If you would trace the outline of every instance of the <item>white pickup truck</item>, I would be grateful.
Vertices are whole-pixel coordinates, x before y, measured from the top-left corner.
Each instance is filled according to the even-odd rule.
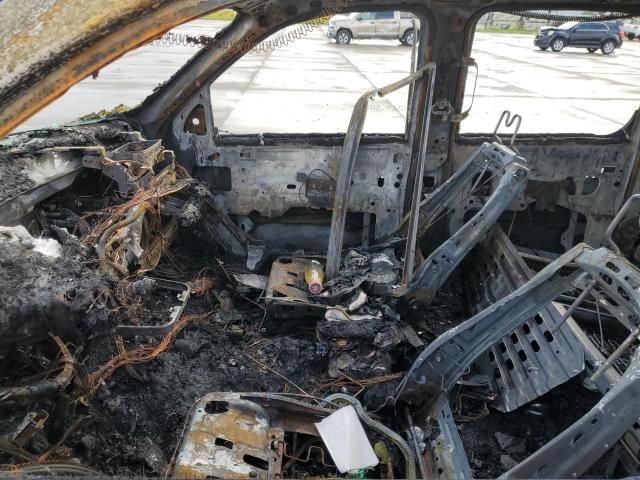
[[[327,36],[333,39],[339,44],[345,45],[350,43],[352,39],[399,39],[404,45],[412,46],[415,40],[416,31],[414,25],[417,30],[419,22],[416,17],[410,13],[395,11],[379,11],[375,12],[359,12],[337,15],[330,18],[328,25]]]

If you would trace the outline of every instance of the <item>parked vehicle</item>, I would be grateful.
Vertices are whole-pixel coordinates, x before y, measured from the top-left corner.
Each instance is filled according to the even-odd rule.
[[[362,12],[343,15],[336,15],[329,20],[327,35],[330,38],[335,39],[338,44],[349,44],[352,39],[399,39],[403,45],[412,46],[415,41],[415,26],[417,22],[412,14],[404,12],[392,11],[380,11],[376,12]]]
[[[630,40],[632,40],[636,38],[640,38],[640,23],[627,23],[622,25],[622,30],[626,37]]]
[[[566,47],[586,48],[590,53],[594,53],[597,49],[601,50],[603,54],[607,55],[612,53],[623,44],[623,32],[618,24],[612,21],[606,22],[568,22],[556,27],[545,26],[541,28],[534,40],[534,45],[543,50],[550,49],[555,52],[559,52]]]

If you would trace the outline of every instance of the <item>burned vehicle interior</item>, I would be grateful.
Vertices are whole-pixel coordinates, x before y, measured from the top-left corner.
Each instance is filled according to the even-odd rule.
[[[640,15],[637,2],[393,0],[143,1],[56,1],[56,9],[43,2],[6,0],[0,6],[0,24],[9,33],[0,41],[5,61],[0,68],[0,386],[0,475],[155,476],[186,478],[623,478],[640,472],[640,120],[636,112],[612,134],[519,132],[527,119],[506,102],[499,116],[484,119],[485,131],[464,134],[459,127],[466,117],[465,91],[479,65],[471,55],[475,25],[486,12],[519,12],[554,20],[549,8],[592,11],[588,19],[619,19]],[[226,132],[215,113],[215,82],[261,42],[288,27],[339,13],[401,9],[416,16],[416,36],[407,73],[363,90],[343,123],[330,133]],[[76,83],[132,49],[157,39],[171,28],[223,8],[233,8],[237,17],[213,37],[197,37],[194,56],[134,109],[56,127],[14,133],[16,127]],[[375,102],[406,91],[404,132],[377,133],[365,128],[367,117],[385,115]],[[271,112],[263,110],[261,122],[268,125]],[[33,45],[48,45],[34,54]]]

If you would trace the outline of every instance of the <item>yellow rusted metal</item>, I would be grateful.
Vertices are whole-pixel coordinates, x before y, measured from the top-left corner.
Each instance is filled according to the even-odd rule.
[[[207,395],[196,404],[189,427],[182,441],[172,474],[175,478],[205,478],[209,477],[243,479],[254,478],[267,480],[269,472],[280,468],[282,457],[271,448],[272,439],[284,440],[284,433],[282,429],[270,425],[269,416],[262,407],[252,402],[240,399],[238,394],[228,393]],[[208,411],[207,405],[211,402],[226,405],[225,411],[216,412]],[[267,468],[258,468],[250,461],[246,461],[248,457],[263,460]]]
[[[281,477],[283,461],[286,449],[285,432],[319,436],[315,424],[333,411],[310,405],[276,395],[256,393],[215,392],[207,395],[198,400],[192,408],[183,437],[177,450],[170,476],[177,478],[202,478],[206,477],[267,480]]]
[[[47,2],[40,0],[5,0],[0,3],[0,119],[0,139],[28,118],[61,95],[73,85],[125,53],[161,35],[173,27],[212,11],[235,4],[230,0],[55,0]]]

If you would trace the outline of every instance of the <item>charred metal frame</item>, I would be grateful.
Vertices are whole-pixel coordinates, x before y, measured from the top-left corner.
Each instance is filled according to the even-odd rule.
[[[438,427],[440,431],[438,435],[431,441],[431,451],[426,454],[433,457],[429,463],[432,463],[431,474],[433,478],[452,478],[466,480],[472,479],[473,477],[459,432],[454,421],[454,417],[448,402],[443,395],[438,406],[436,415]]]
[[[500,477],[500,479],[541,478],[576,478],[581,475],[615,444],[640,417],[640,403],[637,399],[640,395],[640,350],[638,350],[622,378],[617,382],[598,404],[579,420],[545,445],[539,450]]]
[[[584,239],[591,244],[598,245],[621,197],[623,190],[612,186],[628,185],[632,178],[627,163],[635,158],[636,142],[630,145],[622,133],[608,137],[582,136],[546,136],[543,140],[537,136],[522,136],[520,149],[532,167],[531,180],[551,182],[557,190],[568,177],[576,181],[575,195],[560,192],[556,200],[559,205],[570,210],[571,216],[562,239],[562,246],[568,250],[580,236],[580,215],[587,215],[587,228]],[[230,144],[216,145],[217,139],[185,133],[181,116],[186,116],[199,101],[196,94],[172,122],[171,134],[197,158],[198,165],[212,164],[208,157],[219,155],[225,165],[235,165],[231,158],[225,159],[230,154],[237,158],[236,152],[242,149],[255,160],[272,159],[276,154],[290,156],[292,149],[303,152],[306,159],[311,152],[321,161],[328,161],[327,146],[343,140],[341,136],[310,136],[298,135],[264,136],[265,146],[255,146],[255,136],[237,137]],[[443,82],[439,77],[436,81],[436,104],[444,99],[452,105],[460,104],[463,93],[459,86],[463,84],[468,60],[465,56],[459,65],[451,61],[452,51],[469,53],[474,20],[486,10],[479,11],[471,7],[463,13],[457,8],[455,14],[462,24],[464,18],[469,23],[459,31],[450,31],[450,17],[453,11],[439,5],[427,14],[433,42],[418,54],[419,61],[433,60],[438,66],[440,76],[461,78],[456,91],[456,82]],[[431,123],[424,173],[438,182],[455,172],[461,157],[466,157],[467,145],[477,145],[478,138],[470,136],[454,140],[457,126],[445,118],[435,117]],[[416,159],[412,157],[411,166],[402,181],[405,201],[403,214],[410,211],[413,187],[416,183]],[[371,152],[390,148],[394,139],[387,136],[371,136],[366,143],[368,148],[363,152],[362,165],[369,164]],[[528,191],[520,192],[508,208],[512,211],[523,211],[536,202],[539,189],[531,187]],[[601,187],[595,192],[583,193],[585,172],[601,177]],[[380,228],[382,235],[388,234],[395,213],[379,215],[387,210],[377,208],[376,220],[385,219],[386,224]],[[451,222],[450,233],[462,227],[464,211],[457,211]],[[367,204],[350,205],[349,211],[371,212]],[[481,206],[488,199],[480,197],[472,197],[473,203],[469,208]],[[414,131],[421,121],[418,117],[409,128],[409,145]],[[424,92],[419,92],[411,108],[419,114],[421,110],[415,108],[416,103],[423,100]],[[279,192],[277,187],[271,195],[274,204],[281,202]],[[262,198],[253,206],[264,211],[266,203]],[[207,109],[207,87],[200,91]],[[363,7],[353,2],[347,10],[356,10]],[[584,159],[583,165],[568,160],[575,157]],[[239,212],[237,205],[229,205],[229,213]],[[633,129],[632,139],[637,136],[638,127],[631,125]],[[591,214],[590,210],[595,204],[598,211]],[[209,131],[213,131],[215,125],[209,124]],[[215,73],[209,79],[214,80],[219,73]],[[615,173],[609,173],[612,166],[616,168]],[[380,238],[376,222],[376,238]],[[554,157],[563,161],[553,162]],[[575,142],[583,137],[587,140]],[[369,9],[377,8],[368,4]]]
[[[54,48],[69,48],[77,54],[72,60],[52,52],[50,59],[66,58],[58,65],[42,63],[21,77],[17,72],[13,90],[0,83],[1,125],[6,133],[19,121],[60,94],[72,84],[128,50],[177,24],[219,8],[234,6],[239,12],[237,20],[216,38],[223,45],[237,45],[242,48],[201,51],[171,79],[127,117],[140,126],[148,138],[163,138],[165,145],[175,149],[182,164],[194,166],[207,163],[209,157],[221,151],[233,153],[234,147],[216,145],[209,93],[210,84],[252,45],[285,26],[311,18],[330,6],[330,1],[321,1],[308,4],[295,0],[276,0],[259,5],[249,2],[228,2],[223,0],[166,2],[152,9],[142,0],[128,4],[128,9],[110,8],[100,1],[101,11],[110,13],[94,23],[101,26],[97,29],[74,31],[75,36],[59,35]],[[640,137],[640,129],[637,120],[612,136],[566,135],[541,136],[533,135],[519,137],[519,147],[532,168],[531,180],[555,183],[558,187],[569,177],[577,183],[575,195],[558,194],[556,202],[572,212],[562,243],[565,249],[569,249],[580,234],[576,227],[580,214],[587,217],[586,243],[597,245],[603,240],[604,230],[624,199],[625,191],[629,192],[638,181],[638,169],[634,168]],[[478,1],[452,6],[426,0],[402,5],[403,9],[414,10],[428,20],[431,42],[426,42],[426,29],[422,29],[418,62],[435,61],[439,71],[435,92],[435,104],[447,103],[457,112],[461,107],[475,21],[484,13],[507,8],[529,8],[534,2],[524,1],[515,4],[500,1],[488,7]],[[430,129],[424,173],[439,183],[453,173],[467,155],[467,145],[476,146],[485,138],[471,135],[457,137],[457,124],[448,117],[434,117]],[[302,135],[274,137],[271,144],[255,151],[272,149],[271,156],[284,150],[274,144],[316,152],[321,158],[327,156],[326,147],[342,140],[341,136],[314,138]],[[203,104],[207,135],[184,131],[184,120],[198,104]],[[11,8],[42,9],[41,3],[34,0],[21,2],[3,1],[4,18],[12,18]],[[345,10],[393,8],[398,4],[381,0],[377,3],[350,1]],[[530,191],[519,196],[510,209],[523,210],[536,201],[536,191]],[[595,192],[586,195],[581,192],[584,175],[599,177],[602,186]],[[376,146],[372,151],[402,140],[387,136],[373,136],[365,142]],[[415,108],[427,92],[418,90],[409,111],[419,117],[422,109]],[[583,0],[571,8],[598,9],[604,8],[599,2]],[[638,11],[638,5],[628,1],[617,4],[616,8],[634,13]],[[19,57],[24,46],[8,41],[6,51]],[[414,166],[403,178],[407,185],[414,185],[418,176]],[[405,196],[404,213],[410,211],[413,193],[409,187]],[[75,8],[94,10],[95,0],[83,0],[82,7],[75,1]],[[421,124],[419,118],[408,124],[409,144],[417,126]],[[557,2],[535,2],[536,9],[548,4],[559,9]],[[106,36],[97,41],[87,41],[90,35],[99,36],[102,28]],[[452,222],[451,232],[455,231],[462,223],[459,217]],[[615,173],[601,173],[603,166],[616,168]],[[50,20],[53,24],[62,20],[56,11]],[[63,22],[72,29],[67,16]],[[227,212],[236,213],[232,207]]]
[[[614,359],[624,349],[629,349],[633,340],[637,340],[640,330],[636,325],[640,316],[640,297],[637,292],[640,285],[640,272],[625,259],[604,248],[595,250],[581,243],[560,257],[511,294],[498,301],[466,322],[442,335],[424,350],[396,391],[396,404],[408,404],[434,414],[446,400],[446,393],[450,390],[482,353],[553,301],[561,292],[573,289],[589,290],[597,285],[600,304],[632,331],[629,337],[601,366],[591,378],[605,395],[599,404],[578,421],[537,452],[505,474],[500,478],[556,478],[575,477],[583,473],[632,427],[640,414],[640,405],[635,400],[640,392],[640,350],[620,380],[609,373]],[[579,339],[585,340],[577,334],[580,329],[566,314],[559,319],[558,327],[566,321]],[[576,269],[564,277],[559,271],[571,263]],[[598,370],[606,375],[606,382],[599,382]],[[623,313],[615,305],[624,305]]]
[[[417,234],[419,226],[419,205],[422,197],[424,172],[425,168],[429,132],[433,107],[433,99],[436,75],[436,66],[434,62],[430,64],[430,79],[424,114],[422,116],[422,123],[420,135],[418,141],[418,153],[416,158],[416,162],[414,180],[409,218],[407,241],[405,248],[404,270],[402,280],[403,285],[408,285],[412,279],[416,252]],[[415,55],[415,44],[413,51]]]
[[[356,159],[370,99],[376,95],[383,97],[407,85],[411,84],[422,77],[424,73],[429,73],[429,98],[424,115],[425,120],[420,143],[420,152],[418,156],[418,172],[423,171],[427,135],[432,106],[431,102],[436,74],[436,65],[429,62],[407,77],[383,88],[372,90],[362,95],[355,106],[345,138],[339,170],[336,189],[327,254],[327,278],[331,280],[337,276],[340,266],[347,209],[347,204]],[[415,239],[408,235],[407,256],[411,251],[411,261],[415,252]],[[410,230],[414,231],[417,226],[417,218],[412,218]],[[414,193],[414,200],[416,204],[420,197],[421,188],[416,188],[417,200]],[[421,181],[416,184],[421,187]]]
[[[579,245],[557,260],[521,288],[434,342],[420,358],[399,389],[397,400],[423,406],[451,388],[474,359],[554,299],[558,291],[577,286],[586,292],[593,280],[621,305],[614,313],[637,337],[639,272],[608,251]],[[149,40],[173,26],[232,3],[222,1],[134,2],[125,10],[119,10],[115,2],[81,1],[76,8],[111,10],[93,19],[90,30],[74,38],[72,28],[53,51],[44,51],[51,58],[10,79],[13,84],[0,86],[0,136],[4,134],[82,78],[139,44]],[[585,240],[596,245],[605,240],[604,230],[626,195],[638,186],[637,154],[640,135],[640,122],[637,118],[614,136],[598,137],[583,135],[521,138],[519,146],[531,169],[530,179],[558,184],[570,178],[578,179],[575,195],[558,195],[557,203],[571,211],[572,218],[562,243],[567,250],[575,242],[577,214],[588,216]],[[596,376],[592,378],[601,390],[614,386],[595,409],[540,451],[507,474],[505,478],[578,475],[629,427],[628,422],[638,417],[639,361],[637,356],[622,378]],[[211,156],[221,152],[212,137],[203,138],[183,131],[180,110],[195,101],[200,88],[240,57],[240,52],[201,53],[129,117],[152,138],[163,136],[186,162],[204,166]],[[487,11],[481,1],[450,5],[425,1],[414,4],[431,11],[434,43],[420,55],[435,62],[439,70],[435,99],[461,108],[464,86],[464,58],[470,51],[474,19]],[[311,8],[293,0],[285,4],[301,7],[297,14],[284,14],[285,2],[269,2],[257,7],[249,3],[236,3],[241,12],[236,23],[219,36],[227,42],[258,41],[284,26],[309,18],[323,6],[321,1]],[[438,183],[452,173],[467,156],[468,150],[486,139],[481,136],[456,138],[456,125],[444,118],[434,119],[426,147],[425,170]],[[47,194],[42,188],[64,189],[73,178],[55,178],[32,193],[28,203]],[[422,181],[418,163],[414,161],[409,180],[415,190],[406,194],[406,211]],[[42,1],[6,1],[2,8],[40,9]],[[444,410],[440,429],[450,431],[449,444],[461,445]],[[583,193],[584,175],[597,176],[600,182],[596,192]],[[380,2],[354,2],[352,8],[390,8],[398,3]],[[531,191],[517,196],[522,211],[540,197]],[[569,262],[578,263],[580,270],[564,278],[559,269]],[[281,144],[309,147],[313,142],[304,136],[296,141],[281,138]],[[600,2],[581,1],[570,4],[575,8],[604,8]],[[559,8],[558,2],[521,2],[516,5]],[[8,43],[20,64],[19,49],[30,55],[33,51],[18,43]],[[636,2],[618,2],[617,7],[638,12]],[[208,132],[214,132],[210,110],[206,110]],[[491,9],[514,5],[505,1],[492,4]],[[603,414],[607,414],[608,428],[602,428]],[[453,472],[468,472],[462,463]],[[59,23],[61,9],[50,19]],[[372,149],[381,150],[381,145],[372,140]],[[0,18],[11,18],[5,9]],[[426,270],[420,270],[417,276],[426,277]],[[433,290],[426,282],[420,288]],[[609,174],[604,167],[616,167]],[[574,329],[570,318],[565,325]],[[463,223],[461,211],[457,222]],[[462,462],[459,456],[451,461]]]
[[[420,265],[405,294],[414,305],[431,302],[440,288],[475,245],[484,239],[490,229],[518,194],[524,189],[529,173],[525,160],[503,145],[496,143],[484,143],[469,159],[464,166],[430,197],[424,203],[420,212],[420,229],[423,234],[446,208],[451,206],[453,199],[459,195],[467,183],[483,172],[488,171],[502,176],[495,190],[483,206],[470,220],[434,251]],[[476,183],[481,180],[481,174]]]
[[[596,281],[599,288],[619,305],[624,306],[629,313],[622,321],[625,325],[637,322],[640,317],[640,298],[637,293],[640,283],[640,272],[625,259],[614,254],[605,248],[594,249],[584,244],[579,244],[543,269],[522,287],[457,327],[445,333],[427,347],[418,358],[396,392],[396,400],[417,405],[426,405],[442,392],[448,392],[461,377],[469,366],[485,351],[529,318],[537,313],[564,291],[576,288],[584,289],[590,281]],[[577,269],[565,277],[560,274],[560,269],[570,263],[577,265]],[[611,305],[603,303],[603,307],[609,309]]]

